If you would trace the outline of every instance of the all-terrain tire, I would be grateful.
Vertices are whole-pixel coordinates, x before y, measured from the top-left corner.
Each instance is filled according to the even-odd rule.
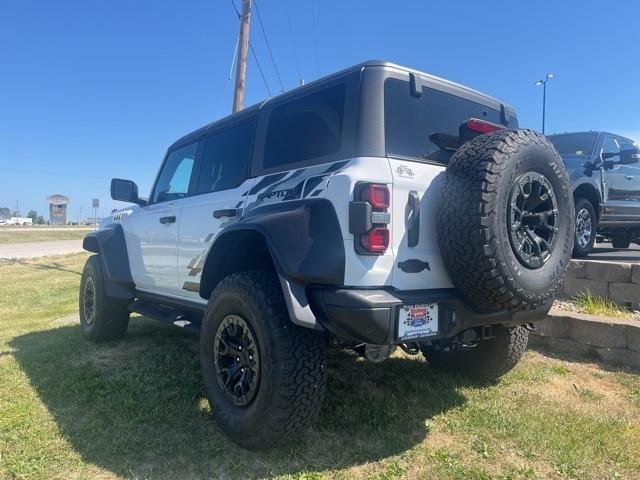
[[[267,271],[253,271],[232,274],[221,281],[212,293],[204,317],[200,340],[200,358],[206,393],[214,418],[225,433],[240,446],[254,450],[271,447],[303,432],[317,418],[325,391],[327,378],[327,340],[323,333],[297,326],[290,321],[277,274]],[[259,356],[259,382],[253,398],[247,405],[238,405],[225,386],[215,351],[216,337],[227,319],[241,316],[250,331]]]
[[[494,325],[492,329],[494,338],[482,341],[472,347],[465,347],[452,343],[427,346],[421,344],[421,350],[428,363],[435,368],[445,371],[464,375],[482,381],[494,381],[515,367],[526,350],[528,341],[528,330],[522,326],[508,328],[500,325]]]
[[[613,248],[623,249],[627,249],[630,245],[632,238],[628,233],[624,232],[623,233],[619,233],[612,235],[611,242]]]
[[[91,256],[86,262],[82,274],[79,295],[79,314],[83,338],[97,342],[115,340],[123,337],[128,327],[130,315],[125,302],[107,297],[105,290],[102,263],[100,254]]]
[[[582,258],[588,256],[592,249],[596,238],[596,215],[592,204],[586,198],[577,198],[575,201],[576,223],[576,231],[574,239],[573,256],[578,258]],[[579,222],[587,220],[580,217],[586,215],[587,215],[591,226],[591,231],[587,243],[582,246],[577,238],[580,233]]]
[[[529,130],[505,130],[479,136],[466,143],[452,156],[444,176],[441,205],[438,217],[438,243],[445,267],[454,285],[469,303],[484,310],[532,310],[548,305],[563,282],[570,260],[574,242],[574,207],[570,183],[564,164],[554,148],[543,135]],[[517,255],[510,236],[513,189],[533,177],[552,186],[557,209],[553,220],[557,229],[552,249],[541,266],[534,268],[525,265]]]

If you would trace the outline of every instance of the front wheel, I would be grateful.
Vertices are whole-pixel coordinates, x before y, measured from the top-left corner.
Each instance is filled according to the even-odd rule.
[[[434,345],[421,345],[421,350],[428,363],[435,368],[446,371],[460,374],[483,381],[494,381],[515,367],[525,352],[528,342],[528,330],[522,326],[508,328],[500,325],[494,325],[492,328],[493,338],[481,341],[474,345],[467,345],[451,342]]]
[[[206,392],[214,418],[225,433],[240,446],[250,449],[268,448],[302,431],[314,421],[318,414],[324,394],[327,377],[326,337],[321,333],[294,325],[290,320],[277,276],[271,272],[254,271],[232,274],[221,281],[212,294],[204,317],[200,340],[200,358]]]
[[[575,234],[573,252],[573,257],[586,257],[591,251],[595,242],[596,232],[596,218],[595,211],[591,203],[587,200],[583,198],[578,198],[575,202],[576,221],[575,224]]]
[[[79,294],[79,315],[83,335],[86,339],[97,342],[113,340],[123,337],[128,327],[129,319],[129,314],[126,303],[107,297],[105,290],[101,260],[100,255],[93,255],[87,260],[82,273]]]

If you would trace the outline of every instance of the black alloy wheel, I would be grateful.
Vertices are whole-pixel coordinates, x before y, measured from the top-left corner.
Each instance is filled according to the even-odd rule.
[[[220,324],[216,333],[213,352],[218,382],[225,393],[237,406],[245,406],[251,403],[256,394],[260,380],[260,356],[254,334],[245,320],[237,315],[228,315]]]
[[[517,258],[526,268],[535,269],[542,267],[550,257],[555,246],[558,229],[557,224],[558,207],[553,187],[546,177],[537,172],[526,172],[517,179],[511,190],[508,212],[509,220],[509,236],[512,247]]]

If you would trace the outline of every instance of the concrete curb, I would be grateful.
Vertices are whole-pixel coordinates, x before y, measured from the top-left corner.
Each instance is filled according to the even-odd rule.
[[[535,323],[537,330],[529,335],[529,345],[543,347],[555,352],[596,359],[608,363],[627,366],[640,369],[640,322],[632,320],[610,318],[565,311],[553,308],[545,319]]]
[[[589,292],[593,295],[610,299],[622,306],[633,308],[640,308],[640,264],[619,263],[606,261],[584,260],[572,260],[563,288],[563,293],[571,297]]]

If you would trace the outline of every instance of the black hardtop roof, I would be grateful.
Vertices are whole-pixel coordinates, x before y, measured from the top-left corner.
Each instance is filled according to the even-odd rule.
[[[326,82],[367,68],[378,67],[385,67],[425,77],[437,83],[441,83],[453,88],[462,90],[466,92],[478,95],[496,103],[501,104],[508,108],[512,108],[509,105],[493,97],[458,83],[417,70],[406,67],[384,60],[369,60],[336,72],[279,94],[245,108],[238,112],[225,116],[206,125],[176,140],[169,148],[173,147],[180,144],[187,143],[194,138],[198,137],[207,131],[227,122],[236,121],[240,121],[243,117],[248,116],[274,101],[295,95],[305,90],[311,90],[316,86]]]

